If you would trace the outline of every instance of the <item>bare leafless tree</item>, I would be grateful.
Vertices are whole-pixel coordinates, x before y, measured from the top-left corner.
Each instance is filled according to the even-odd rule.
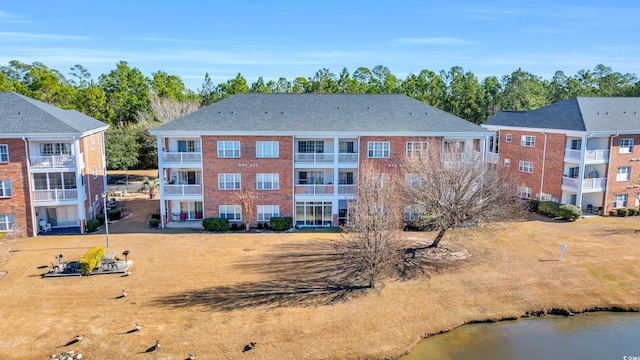
[[[258,197],[253,190],[242,190],[237,192],[237,198],[240,204],[241,208],[241,215],[244,220],[246,224],[245,230],[248,232],[250,230],[251,224],[256,213],[256,206]]]
[[[356,274],[365,282],[365,286],[375,289],[381,284],[381,280],[393,273],[402,261],[404,242],[402,230],[402,207],[398,182],[393,174],[383,174],[377,167],[370,163],[363,163],[359,170],[357,189],[354,200],[349,203],[349,215],[341,236],[335,243],[336,252],[344,259],[347,269]]]
[[[454,227],[520,219],[524,218],[525,208],[520,200],[516,198],[517,178],[504,167],[484,162],[481,153],[461,149],[445,148],[445,152],[432,151],[420,157],[409,158],[404,168],[405,178],[405,203],[418,208],[431,218],[432,224],[437,234],[430,248],[437,247],[447,231]]]
[[[152,124],[155,120],[164,123],[171,121],[195,111],[199,109],[199,102],[196,100],[187,100],[181,101],[167,97],[160,98],[154,94],[150,94],[149,99],[151,112],[145,111],[137,114],[137,118],[140,123]]]

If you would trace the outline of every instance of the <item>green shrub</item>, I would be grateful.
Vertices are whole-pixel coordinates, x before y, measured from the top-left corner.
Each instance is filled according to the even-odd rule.
[[[99,222],[99,225],[104,225],[105,219],[105,215],[103,214],[98,214],[97,213],[96,218]]]
[[[203,228],[207,231],[228,231],[229,229],[229,223],[228,219],[224,218],[205,218],[202,222]]]
[[[608,212],[609,216],[616,216],[617,214],[618,213],[614,210],[612,210]]]
[[[122,213],[120,209],[112,209],[114,210],[109,210],[107,214],[109,220],[111,221],[120,219]]]
[[[560,206],[559,207],[559,212],[561,217],[572,221],[579,219],[582,215],[582,213],[581,209],[574,205],[570,204],[564,204]]]
[[[261,230],[263,225],[261,224],[263,223],[258,222],[257,225],[257,229],[260,230]]]
[[[628,214],[628,209],[624,209],[624,208],[622,209],[618,209],[616,210],[617,216],[624,217],[626,217]]]
[[[627,209],[628,211],[627,215],[630,216],[635,216],[636,210],[632,208]]]
[[[527,203],[527,208],[529,211],[536,212],[538,211],[538,209],[540,202],[539,200],[529,200]]]
[[[160,220],[155,218],[151,218],[149,221],[149,225],[152,227],[157,228],[159,226],[160,222]]]
[[[293,221],[292,217],[271,217],[270,220],[270,225],[273,231],[285,231],[291,229],[293,225]]]
[[[86,231],[88,232],[92,232],[96,231],[100,224],[99,220],[95,219],[90,219],[92,220],[88,220],[86,224]]]
[[[549,216],[555,217],[560,216],[559,209],[559,204],[555,202],[551,201],[543,201],[538,204],[538,212],[544,215]]]
[[[158,213],[155,213],[151,214],[151,219],[156,219],[160,220],[161,218],[160,214]]]
[[[80,260],[80,267],[82,275],[89,275],[101,262],[104,255],[105,255],[106,249],[102,247],[95,247],[97,248],[92,248],[87,251]]]
[[[640,216],[640,209],[636,209],[636,211],[634,215],[636,216]]]

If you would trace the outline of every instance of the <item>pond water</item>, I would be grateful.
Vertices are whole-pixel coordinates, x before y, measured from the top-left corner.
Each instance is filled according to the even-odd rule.
[[[498,359],[599,359],[640,360],[640,313],[623,313],[595,312],[568,317],[548,315],[542,318],[534,317],[502,322],[465,325],[447,333],[434,336],[422,341],[408,354],[400,360],[435,359],[472,359],[476,360],[489,359],[493,360]]]

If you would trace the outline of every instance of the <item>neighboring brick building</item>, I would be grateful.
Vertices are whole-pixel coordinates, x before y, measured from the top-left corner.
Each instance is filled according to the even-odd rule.
[[[291,94],[266,94],[253,93],[236,95],[154,129],[150,132],[158,137],[162,225],[169,221],[198,220],[204,217],[222,217],[254,226],[259,222],[267,222],[271,216],[292,216],[297,226],[330,226],[345,220],[348,200],[354,197],[361,162],[371,160],[392,171],[402,165],[407,154],[436,146],[440,148],[450,141],[483,154],[492,134],[476,125],[403,95]],[[252,192],[257,199],[254,219],[242,219],[238,197],[239,190]]]
[[[44,229],[69,229],[74,232],[83,232],[86,219],[94,216],[106,185],[105,171],[104,132],[108,125],[73,110],[64,110],[15,93],[6,91],[0,93],[0,232],[4,232],[13,237],[34,236]]]
[[[485,122],[482,127],[497,132],[498,141],[493,144],[493,153],[498,152],[499,162],[505,166],[515,167],[520,176],[521,185],[518,190],[518,195],[524,198],[534,198],[578,205],[584,212],[601,214],[617,208],[637,208],[640,204],[640,151],[634,145],[640,143],[640,97],[611,98],[577,97],[550,105],[536,110],[520,112],[504,111]]]

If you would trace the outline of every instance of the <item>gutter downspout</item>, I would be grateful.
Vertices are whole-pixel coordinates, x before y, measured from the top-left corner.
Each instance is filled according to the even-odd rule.
[[[543,153],[542,166],[540,189],[539,197],[542,198],[544,181],[545,168],[546,158],[547,140],[547,136],[546,132],[543,131],[544,139]]]
[[[603,207],[603,214],[601,215],[604,215],[605,211],[607,211],[608,196],[609,190],[609,185],[611,169],[611,165],[612,153],[613,153],[612,148],[613,140],[614,138],[619,136],[621,134],[617,133],[610,138],[609,156],[609,160],[607,166],[607,183],[605,189],[605,197]]]
[[[37,220],[35,215],[35,211],[34,204],[32,198],[33,188],[32,179],[31,181],[32,176],[30,170],[30,160],[29,156],[28,143],[26,138],[22,136],[25,146],[25,150],[27,169],[27,179],[29,191],[28,192],[28,198],[30,206],[31,218],[32,222],[31,227],[34,237],[37,237],[38,233],[37,224]],[[28,230],[27,235],[28,237]]]

